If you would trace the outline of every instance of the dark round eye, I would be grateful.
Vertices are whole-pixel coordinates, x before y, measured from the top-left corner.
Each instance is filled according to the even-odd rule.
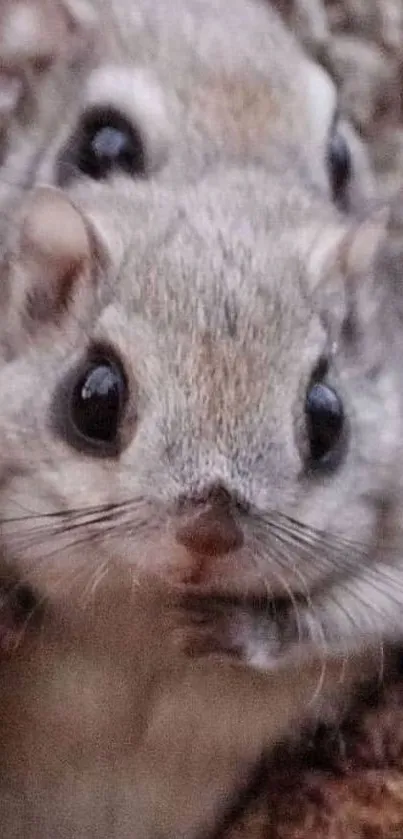
[[[117,437],[126,395],[126,381],[123,372],[116,363],[106,359],[91,362],[80,375],[74,386],[71,396],[70,407],[70,418],[76,431],[80,436],[93,443],[114,443]]]
[[[308,390],[305,409],[306,413],[308,437],[310,449],[310,461],[314,465],[329,463],[329,457],[336,449],[341,439],[344,425],[344,415],[342,403],[336,392],[328,386],[322,383],[316,383]]]
[[[103,109],[88,113],[82,120],[77,132],[70,140],[60,156],[58,164],[58,181],[60,185],[64,185],[78,172],[89,176],[96,180],[105,179],[111,172],[120,170],[132,176],[140,176],[145,174],[146,163],[142,140],[139,134],[125,117],[112,109]]]
[[[350,151],[346,140],[339,130],[335,130],[330,139],[328,149],[328,164],[331,187],[335,202],[343,199],[346,190],[351,178],[352,172],[352,163]]]

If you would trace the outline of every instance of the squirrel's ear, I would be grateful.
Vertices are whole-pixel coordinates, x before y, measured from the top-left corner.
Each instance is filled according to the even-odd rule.
[[[97,21],[86,0],[0,0],[0,141],[3,153],[11,139],[11,133],[14,122],[33,122],[32,108],[49,107],[49,91],[46,87],[42,95],[43,84],[49,75],[48,71],[58,68],[57,79],[68,78],[74,65],[82,65],[86,57],[92,54],[95,42]]]
[[[12,253],[8,255],[4,280],[6,284],[5,294],[6,298],[4,315],[5,327],[8,333],[16,328],[21,338],[21,332],[33,335],[48,324],[59,323],[76,305],[85,306],[93,297],[94,278],[96,274],[97,246],[91,227],[82,213],[61,190],[50,187],[38,187],[32,193],[24,206],[16,241]]]
[[[89,42],[95,28],[95,16],[86,0],[1,0],[0,9],[0,69],[21,76],[28,74],[34,76],[62,60],[74,58]]]
[[[307,240],[310,242],[307,263],[308,273],[313,287],[327,283],[328,275],[337,267],[343,274],[346,279],[352,281],[354,277],[363,277],[367,275],[373,275],[376,260],[381,244],[385,239],[390,215],[388,208],[383,207],[374,212],[362,221],[351,223],[325,225],[319,231],[315,230],[315,236]]]
[[[347,333],[351,339],[369,332],[367,328],[373,322],[387,292],[387,287],[378,281],[377,259],[380,252],[381,244],[385,241],[390,214],[388,208],[382,208],[375,211],[363,221],[355,223],[345,236],[340,249],[339,264],[344,278],[346,307],[345,325],[348,326]]]
[[[345,280],[345,293],[346,309],[343,326],[343,335],[350,346],[360,346],[369,363],[384,342],[381,333],[384,327],[384,315],[390,307],[390,285],[382,275],[379,279],[378,259],[382,243],[385,242],[390,214],[388,208],[381,208],[361,222],[356,224],[346,236],[341,249],[341,267]]]
[[[28,282],[26,289],[27,297],[30,301],[33,315],[47,320],[67,306],[76,284],[88,277],[91,260],[91,246],[88,229],[84,218],[61,191],[46,187],[35,190],[28,206],[22,226],[20,240],[20,263],[25,269]]]
[[[352,348],[361,346],[361,357],[365,355],[369,364],[377,350],[378,339],[384,316],[390,305],[390,284],[384,281],[385,277],[379,277],[378,258],[381,252],[381,245],[386,239],[390,212],[386,207],[375,211],[362,221],[356,221],[333,237],[333,242],[326,244],[326,235],[313,251],[311,261],[320,277],[317,287],[323,316],[330,326]]]
[[[368,273],[373,274],[376,261],[381,245],[385,240],[391,211],[386,207],[382,207],[374,212],[362,222],[356,224],[347,234],[343,243],[342,252],[344,259],[346,274],[349,278],[360,277]]]

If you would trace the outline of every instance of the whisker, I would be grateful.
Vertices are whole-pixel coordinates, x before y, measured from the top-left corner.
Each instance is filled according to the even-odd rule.
[[[304,522],[302,522],[284,513],[276,512],[275,516],[278,520],[278,524],[284,521],[284,527],[288,523],[291,527],[296,529],[297,531],[312,535],[314,538],[321,537],[326,541],[330,538],[333,541],[345,547],[355,548],[358,550],[362,550],[362,544],[356,540],[343,536],[340,534],[330,533],[327,531],[319,529]]]
[[[348,548],[344,545],[340,545],[329,536],[325,538],[320,536],[316,539],[311,536],[308,538],[302,534],[278,528],[277,536],[293,546],[306,551],[308,556],[317,560],[318,549],[321,551],[320,559],[322,567],[331,564],[333,568],[336,558],[338,563],[338,570],[340,570],[340,562],[342,568],[347,570],[352,564],[357,556],[362,557],[363,555],[364,545],[359,548]],[[276,527],[272,528],[276,533]],[[327,556],[330,551],[331,557]]]
[[[317,702],[323,689],[326,673],[326,658],[324,657],[322,662],[321,671],[319,676],[317,685],[314,691],[310,700],[308,700],[308,706],[313,705]]]
[[[46,553],[41,553],[41,561],[52,559],[55,555],[59,556],[70,551],[74,550],[101,542],[112,537],[118,538],[120,534],[116,526],[109,526],[100,531],[93,533],[84,532],[83,536],[80,538],[70,540],[61,544]],[[147,518],[140,522],[136,522],[136,537],[141,535],[143,539],[148,532],[153,532],[153,526]],[[36,541],[32,540],[25,543],[26,546],[37,549],[47,545],[49,538]],[[86,530],[86,525],[83,525],[84,531]]]
[[[84,607],[90,602],[92,601],[95,595],[96,591],[107,576],[109,572],[109,567],[110,563],[108,558],[101,565],[100,567],[95,570],[92,579],[89,580],[88,585],[84,589],[82,597]]]
[[[315,624],[317,632],[313,636],[313,629],[310,623],[309,625],[309,631],[311,635],[311,640],[317,645],[319,633],[320,647],[326,653],[326,641],[322,625],[315,614],[315,607],[310,590],[305,578],[295,562],[289,563],[289,556],[282,551],[279,551],[276,558],[281,557],[280,561],[284,569],[293,574],[294,576],[302,586],[306,607],[304,607],[304,613],[308,612],[311,618],[315,617]],[[286,560],[284,565],[283,558]]]
[[[296,623],[298,641],[300,641],[302,637],[302,628],[298,604],[297,600],[291,588],[278,570],[278,567],[282,568],[281,563],[277,563],[277,568],[270,567],[270,572],[276,579],[284,591],[288,600],[291,603]],[[265,570],[267,576],[267,564],[266,557],[260,557],[258,553],[254,552],[252,558],[256,568],[260,572],[260,566],[257,561],[261,559],[266,567]],[[265,574],[262,574],[261,578],[265,585],[268,596],[268,600],[272,599],[272,595],[269,587],[265,579]]]
[[[375,594],[386,595],[387,603],[396,607],[401,610],[403,609],[403,581],[400,577],[400,574],[387,574],[379,565],[374,568],[367,568],[365,574],[365,580],[372,579],[371,592]],[[355,580],[350,578],[346,581],[340,584],[339,588],[343,586],[349,590],[353,596],[359,598],[358,592],[354,586]],[[363,600],[365,607],[370,611],[376,611],[374,602]],[[402,596],[396,596],[396,590],[401,592]],[[389,579],[390,585],[385,581]]]
[[[143,508],[146,504],[151,508],[151,503],[146,498],[141,497],[136,499],[131,499],[114,503],[106,503],[98,505],[94,505],[47,512],[28,511],[26,515],[20,516],[12,516],[0,518],[0,528],[10,524],[19,523],[27,521],[44,521],[47,528],[49,520],[55,520],[55,526],[59,526],[59,521],[65,521],[73,519],[83,520],[83,524],[91,523],[90,517],[92,516],[95,523],[101,522],[104,517],[112,517],[124,512],[134,512],[139,508]]]
[[[350,551],[354,551],[361,556],[363,552],[371,550],[371,545],[347,538],[340,534],[319,529],[290,517],[276,511],[276,512],[261,516],[262,520],[274,530],[288,534],[293,538],[300,540],[308,545],[311,544],[336,547],[343,551],[347,549]]]
[[[352,634],[345,638],[345,645],[351,653],[351,644],[355,642],[361,633],[359,633],[361,622],[358,615],[353,615],[345,602],[341,603],[339,597],[334,597],[333,601],[336,605],[340,613],[346,617],[352,630]],[[384,642],[380,632],[376,630],[375,635],[371,634],[371,643],[373,643],[376,636],[380,662],[378,674],[378,682],[382,681],[384,670],[384,659],[385,655]],[[362,610],[365,614],[365,618],[364,625],[367,624],[368,613],[373,613],[374,609],[373,604],[371,604],[356,592],[346,585],[345,589],[350,595],[353,594],[355,602],[361,606]],[[375,609],[376,613],[382,617],[382,611]]]

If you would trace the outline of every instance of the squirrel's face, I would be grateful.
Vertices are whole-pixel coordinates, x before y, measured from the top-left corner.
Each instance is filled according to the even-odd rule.
[[[169,579],[219,593],[301,595],[356,563],[367,561],[380,515],[379,503],[387,497],[402,431],[391,321],[371,264],[385,222],[377,217],[350,231],[330,209],[315,203],[305,191],[262,169],[219,169],[183,191],[135,185],[118,178],[114,189],[101,185],[76,190],[74,207],[63,193],[53,190],[35,192],[10,259],[3,327],[9,360],[1,369],[1,533],[4,550],[23,577],[56,594],[82,575],[83,585],[93,585],[112,559]]]
[[[53,56],[50,72],[35,81],[35,118],[11,128],[3,164],[15,186],[47,181],[62,186],[82,177],[107,180],[114,171],[122,171],[134,180],[152,177],[161,181],[196,180],[213,162],[225,159],[240,162],[273,161],[277,145],[288,147],[294,166],[310,184],[345,207],[366,189],[365,164],[358,139],[350,136],[340,120],[335,86],[325,71],[308,59],[269,4],[236,0],[229,4],[222,0],[180,0],[173,5],[169,0],[114,0],[87,0],[79,5],[92,14],[65,13],[63,0],[52,5],[55,18],[52,49],[60,45],[61,56]],[[20,4],[7,4],[7,25],[16,40],[14,51],[0,39],[0,60],[4,63],[4,52],[17,83],[27,72],[18,42]],[[34,0],[24,28],[33,27],[30,63],[35,68],[45,48],[38,33],[43,31],[43,7],[47,0]],[[35,58],[35,43],[42,52]]]

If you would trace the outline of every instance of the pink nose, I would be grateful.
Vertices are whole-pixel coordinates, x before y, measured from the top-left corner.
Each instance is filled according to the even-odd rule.
[[[176,532],[176,538],[178,542],[187,548],[190,552],[210,556],[220,556],[235,550],[242,546],[244,539],[242,530],[235,520],[229,508],[218,504],[208,506],[199,511],[192,513],[183,521],[179,525]]]

